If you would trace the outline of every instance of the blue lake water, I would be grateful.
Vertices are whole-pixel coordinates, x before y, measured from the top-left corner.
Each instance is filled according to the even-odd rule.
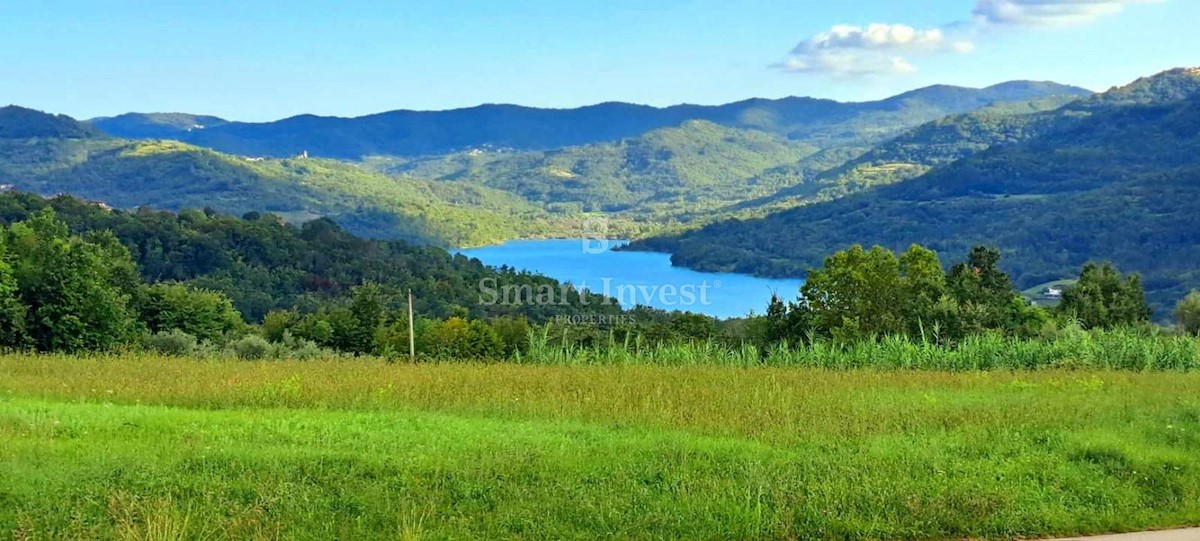
[[[669,254],[657,253],[612,251],[611,248],[622,245],[625,241],[603,241],[571,239],[510,241],[504,244],[464,250],[459,252],[493,266],[504,265],[541,274],[616,298],[626,307],[638,304],[669,310],[683,310],[723,318],[744,316],[752,312],[763,314],[773,292],[777,292],[784,298],[790,300],[796,298],[802,279],[768,279],[739,274],[719,273],[705,273],[671,266]]]

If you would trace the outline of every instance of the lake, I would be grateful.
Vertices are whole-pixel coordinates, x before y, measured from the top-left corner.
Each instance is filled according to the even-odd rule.
[[[723,318],[746,316],[752,311],[758,314],[764,313],[773,292],[777,292],[786,300],[794,300],[802,283],[801,279],[769,279],[740,274],[699,272],[671,265],[669,254],[660,253],[612,251],[611,248],[623,245],[626,241],[604,241],[573,239],[511,241],[500,245],[463,250],[458,252],[493,266],[504,265],[541,274],[616,298],[626,307],[640,304],[668,310],[683,310]]]

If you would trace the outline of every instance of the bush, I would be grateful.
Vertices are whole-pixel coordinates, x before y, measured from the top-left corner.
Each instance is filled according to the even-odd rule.
[[[452,317],[444,321],[428,323],[420,326],[419,352],[430,357],[445,359],[493,359],[503,357],[505,349],[505,343],[499,334],[486,322],[478,320],[469,321],[458,317]]]
[[[146,336],[144,344],[146,348],[163,355],[178,356],[187,356],[195,354],[198,349],[198,341],[192,334],[176,329],[162,331]]]
[[[271,343],[259,336],[255,335],[248,335],[240,339],[232,342],[229,345],[230,350],[240,359],[247,360],[259,360],[272,356],[274,349]]]
[[[326,357],[331,357],[338,356],[336,352],[329,350],[322,349],[318,344],[310,340],[294,337],[289,331],[284,331],[279,342],[275,347],[275,353],[277,357],[284,357],[299,360],[309,360]]]
[[[1200,335],[1200,290],[1194,290],[1185,297],[1176,307],[1175,314],[1185,332]]]
[[[295,310],[277,310],[266,313],[262,326],[263,337],[272,342],[281,342],[285,336],[290,333],[290,330],[297,322],[299,318]]]

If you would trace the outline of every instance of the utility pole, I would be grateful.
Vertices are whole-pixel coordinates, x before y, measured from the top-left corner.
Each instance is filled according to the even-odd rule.
[[[413,304],[412,292],[410,288],[408,291],[408,315],[409,331],[410,361],[415,363],[415,334]]]

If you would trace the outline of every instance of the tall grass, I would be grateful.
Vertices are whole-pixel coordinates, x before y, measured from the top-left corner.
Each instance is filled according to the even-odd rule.
[[[1093,369],[1189,371],[1200,370],[1200,338],[1166,334],[1158,330],[1122,329],[1103,331],[1069,331],[1038,339],[1024,339],[992,335],[971,336],[952,346],[898,337],[887,337],[846,344],[820,340],[796,346],[785,343],[766,348],[744,343],[731,345],[714,340],[664,343],[647,343],[634,337],[619,341],[612,337],[588,347],[555,340],[550,327],[531,332],[528,350],[512,359],[519,363],[545,365],[607,365],[640,364],[676,366],[706,365],[740,367],[758,366],[799,367],[830,369],[857,369],[861,368],[946,371],[1021,370],[1052,368],[1089,368]]]
[[[1034,371],[836,370],[791,367],[649,366],[621,356],[630,365],[544,366],[478,362],[388,363],[378,359],[257,360],[173,358],[136,353],[85,357],[58,355],[0,355],[0,539],[585,539],[598,538],[679,539],[1011,540],[1200,524],[1200,372],[1047,369]],[[645,352],[661,363],[692,362],[685,353],[705,348],[651,346],[633,339],[615,344]],[[883,340],[860,351],[937,351],[932,347]],[[838,348],[823,343],[808,355],[860,362]],[[1152,354],[1132,349],[1112,355],[1117,359]],[[961,363],[976,362],[964,343]]]

